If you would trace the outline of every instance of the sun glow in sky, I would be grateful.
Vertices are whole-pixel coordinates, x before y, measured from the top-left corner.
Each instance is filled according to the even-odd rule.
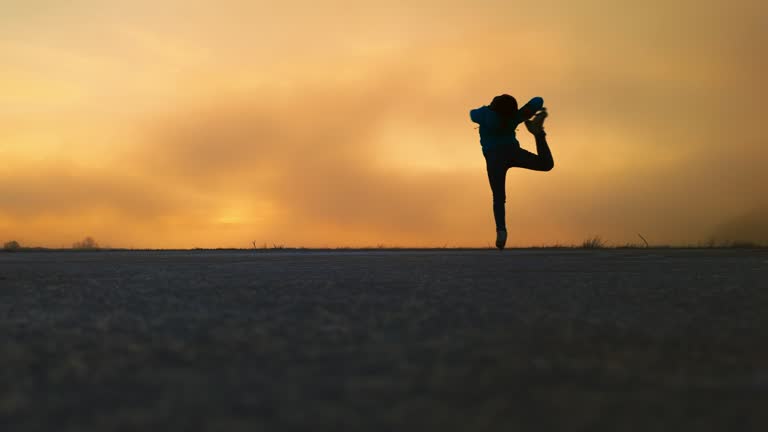
[[[494,240],[490,193],[478,137],[467,112],[506,92],[523,101],[542,95],[551,114],[546,124],[556,168],[548,174],[511,169],[507,178],[507,213],[511,245],[571,244],[597,234],[612,243],[638,242],[638,232],[654,243],[689,244],[716,238],[767,242],[768,133],[760,127],[766,113],[768,61],[762,41],[768,40],[768,8],[761,0],[649,2],[627,5],[594,0],[541,2],[418,0],[403,3],[356,1],[182,1],[0,0],[0,242],[14,239],[25,245],[68,246],[87,235],[113,247],[249,247],[251,242],[295,246],[485,246]],[[523,147],[534,150],[533,138],[521,127],[518,133]]]

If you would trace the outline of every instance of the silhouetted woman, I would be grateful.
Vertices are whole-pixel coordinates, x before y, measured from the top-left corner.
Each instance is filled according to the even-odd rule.
[[[487,172],[493,198],[493,211],[497,230],[496,245],[500,250],[504,248],[507,238],[505,219],[505,182],[507,170],[512,167],[524,168],[537,171],[550,171],[554,165],[553,157],[547,143],[543,123],[548,114],[541,98],[536,96],[520,109],[515,98],[505,93],[494,98],[489,106],[484,106],[470,111],[470,119],[479,125],[480,142],[486,162]],[[522,149],[516,137],[516,127],[523,122],[530,133],[536,138],[537,155]]]

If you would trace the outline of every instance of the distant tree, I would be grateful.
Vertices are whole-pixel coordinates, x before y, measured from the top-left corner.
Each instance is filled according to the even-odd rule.
[[[17,241],[13,240],[5,243],[3,249],[10,252],[17,251],[21,249],[20,245]]]
[[[72,245],[72,249],[81,250],[98,250],[99,248],[98,244],[92,237],[88,236],[83,241],[76,242]]]

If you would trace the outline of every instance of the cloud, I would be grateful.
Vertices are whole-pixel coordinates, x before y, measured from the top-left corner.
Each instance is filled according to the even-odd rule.
[[[409,82],[375,77],[368,82],[345,85],[305,86],[281,95],[266,93],[207,101],[169,118],[161,118],[151,127],[146,144],[133,153],[131,165],[144,167],[147,173],[153,172],[157,181],[169,184],[185,184],[198,192],[228,200],[247,200],[270,203],[272,236],[318,243],[350,242],[359,245],[362,239],[433,244],[437,233],[445,232],[453,219],[450,215],[458,202],[476,201],[473,191],[485,185],[484,173],[444,172],[406,173],[382,163],[382,147],[376,145],[376,134],[391,116],[401,115],[401,93],[408,90]],[[323,233],[329,226],[351,234],[343,239],[323,237]],[[401,136],[413,146],[426,145]],[[477,146],[471,145],[475,157],[481,159]],[[440,160],[441,154],[432,154],[433,159]]]

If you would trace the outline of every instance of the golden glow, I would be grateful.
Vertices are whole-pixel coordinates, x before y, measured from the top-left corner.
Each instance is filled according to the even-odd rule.
[[[551,173],[510,170],[506,182],[511,245],[573,244],[598,233],[614,244],[637,241],[638,231],[655,243],[695,243],[738,234],[742,239],[767,242],[765,225],[758,222],[766,208],[768,134],[760,127],[767,93],[768,60],[762,54],[768,14],[761,1],[729,2],[710,0],[611,5],[595,0],[522,5],[507,1],[418,0],[402,6],[362,1],[161,1],[138,0],[131,2],[29,0],[2,5],[0,37],[0,241],[17,240],[26,245],[67,246],[89,234],[103,245],[130,247],[250,247],[252,243],[294,246],[485,246],[494,239],[491,202],[476,130],[467,110],[488,103],[495,94],[508,92],[522,101],[542,95],[551,113],[547,127],[556,165]],[[532,138],[520,126],[521,145],[534,151]]]

